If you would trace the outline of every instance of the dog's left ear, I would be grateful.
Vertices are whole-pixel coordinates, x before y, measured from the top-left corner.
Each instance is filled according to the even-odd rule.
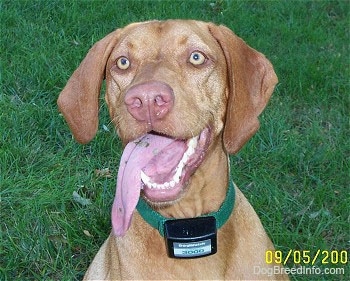
[[[88,142],[96,135],[98,124],[98,99],[100,94],[101,86],[105,73],[106,64],[112,50],[118,39],[118,29],[105,37],[93,45],[86,56],[83,60],[80,65],[74,72],[68,81],[65,87],[60,94],[57,102],[60,110],[64,116],[76,140],[83,144]]]
[[[228,70],[228,77],[229,93],[226,116],[225,126],[223,136],[224,143],[226,150],[230,153],[236,153],[249,140],[259,128],[259,122],[258,117],[265,107],[271,95],[278,80],[271,63],[267,60],[265,56],[251,48],[241,39],[234,34],[231,30],[223,26],[217,26],[210,23],[209,28],[212,35],[220,45],[225,56]]]

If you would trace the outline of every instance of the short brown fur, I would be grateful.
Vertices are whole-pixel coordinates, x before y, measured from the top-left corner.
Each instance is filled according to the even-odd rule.
[[[228,154],[237,152],[259,128],[258,117],[266,105],[277,82],[277,78],[270,62],[260,53],[249,47],[228,28],[204,22],[175,20],[175,21],[136,23],[113,32],[95,44],[72,76],[59,96],[58,105],[75,137],[80,143],[87,143],[95,136],[98,126],[98,99],[103,78],[106,79],[106,99],[112,120],[124,144],[152,130],[176,138],[187,139],[199,134],[205,127],[210,126],[211,134],[211,142],[203,162],[192,176],[182,197],[173,203],[158,209],[161,214],[168,217],[182,218],[193,217],[218,210],[226,195],[229,177]],[[274,248],[254,210],[239,189],[235,186],[236,196],[233,211],[228,221],[218,232],[218,252],[214,255],[197,259],[183,260],[169,258],[166,253],[164,239],[135,212],[130,228],[124,237],[117,237],[112,233],[102,246],[86,273],[84,280],[263,280],[288,280],[288,275],[258,275],[253,268],[264,268],[266,272],[274,266],[265,262],[265,252]],[[160,81],[171,86],[175,97],[174,108],[161,120],[151,125],[137,120],[129,114],[123,101],[126,92],[134,85],[138,85],[149,81]],[[188,56],[195,50],[202,50],[208,57],[206,64],[196,68],[188,63]],[[122,71],[116,67],[116,59],[121,56],[129,56],[132,66],[126,71]],[[132,44],[132,50],[127,48]]]

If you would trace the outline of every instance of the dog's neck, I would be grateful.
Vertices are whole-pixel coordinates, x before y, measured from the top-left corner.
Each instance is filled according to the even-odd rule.
[[[229,171],[227,154],[223,150],[221,146],[217,146],[207,155],[205,160],[193,175],[189,181],[189,185],[186,189],[184,196],[179,200],[170,206],[159,209],[158,212],[165,217],[172,218],[189,218],[201,216],[201,215],[217,211],[222,204],[226,196],[228,185]],[[224,176],[218,177],[218,171],[225,171]]]

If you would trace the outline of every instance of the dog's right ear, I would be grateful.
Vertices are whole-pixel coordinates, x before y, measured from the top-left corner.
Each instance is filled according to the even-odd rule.
[[[80,65],[74,72],[68,81],[65,87],[60,94],[57,101],[59,109],[64,116],[74,136],[77,141],[84,144],[89,142],[96,134],[98,126],[98,100],[101,88],[101,85],[105,75],[105,69],[107,61],[112,51],[118,40],[119,30],[116,30],[94,44]]]

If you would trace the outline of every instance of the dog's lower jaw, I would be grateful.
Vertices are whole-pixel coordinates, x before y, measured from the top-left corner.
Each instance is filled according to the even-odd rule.
[[[227,157],[227,155],[219,145],[215,145],[208,153],[205,159],[198,169],[191,177],[186,188],[181,197],[170,204],[159,205],[155,206],[158,212],[165,217],[174,218],[191,218],[217,211],[220,207],[225,199],[228,187],[228,180],[229,176],[228,173],[223,177],[218,177],[215,171],[220,170],[225,171],[229,171]],[[215,169],[212,169],[212,165],[215,165]],[[207,174],[211,172],[213,174]]]
[[[208,127],[203,129],[199,135],[187,140],[179,140],[173,139],[169,145],[160,151],[158,151],[155,155],[141,171],[142,192],[147,201],[160,204],[177,201],[183,194],[186,190],[186,187],[191,180],[191,177],[206,158],[208,149],[211,143],[211,129]],[[168,138],[163,136],[160,138]]]
[[[180,192],[177,197],[172,200],[164,201],[154,201],[150,200],[147,196],[144,195],[142,191],[141,192],[141,196],[150,206],[156,210],[157,210],[171,206],[182,200],[189,188],[190,184],[189,185],[191,178],[190,180],[183,184],[182,188]]]

